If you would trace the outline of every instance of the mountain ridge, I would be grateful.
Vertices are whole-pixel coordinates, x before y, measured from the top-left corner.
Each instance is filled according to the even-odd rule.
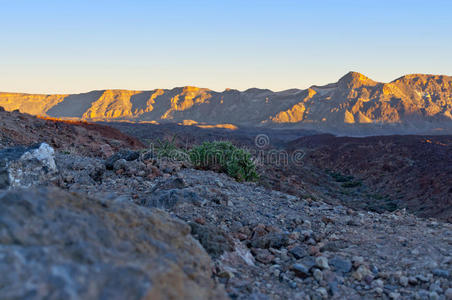
[[[393,129],[396,127],[406,129],[408,133],[415,133],[420,130],[433,131],[441,127],[441,134],[452,132],[452,77],[444,75],[414,74],[405,75],[387,83],[377,82],[360,73],[351,71],[340,78],[337,82],[319,86],[314,85],[306,89],[291,89],[275,92],[268,89],[251,88],[244,91],[230,89],[220,92],[193,86],[178,87],[171,89],[157,89],[146,91],[115,89],[99,90],[76,94],[52,94],[0,93],[0,105],[9,111],[18,109],[22,112],[47,117],[93,121],[168,122],[181,122],[191,120],[201,123],[214,124],[228,123],[240,126],[259,126],[305,128],[318,128],[335,133],[346,133],[350,131],[349,125],[373,127],[389,126]]]

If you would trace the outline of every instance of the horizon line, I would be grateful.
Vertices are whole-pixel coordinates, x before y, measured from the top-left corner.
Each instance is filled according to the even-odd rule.
[[[204,89],[212,92],[221,93],[231,90],[233,91],[237,91],[242,93],[254,89],[263,90],[267,90],[274,93],[278,93],[293,90],[303,91],[313,87],[319,87],[326,86],[337,83],[341,79],[349,74],[354,73],[362,75],[376,82],[385,84],[393,82],[398,80],[404,77],[417,75],[430,76],[439,76],[452,77],[451,75],[440,74],[424,73],[411,73],[400,76],[388,82],[376,81],[364,74],[356,71],[349,71],[344,75],[339,78],[336,82],[332,82],[321,85],[313,84],[306,88],[300,88],[294,87],[281,90],[272,90],[267,88],[251,87],[243,90],[232,88],[225,88],[223,91],[215,90],[209,88],[192,85],[175,86],[171,88],[138,89],[118,88],[110,88],[96,89],[85,91],[83,91],[64,93],[55,92],[43,93],[23,92],[19,91],[0,91],[0,93],[6,94],[10,93],[11,94],[42,95],[48,96],[57,95],[66,95],[85,94],[93,92],[108,91],[124,91],[145,92],[149,92],[159,90],[164,90],[168,91],[180,88],[195,87],[193,88]]]

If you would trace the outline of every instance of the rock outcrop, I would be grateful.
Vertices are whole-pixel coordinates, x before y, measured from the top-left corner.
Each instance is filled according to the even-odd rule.
[[[171,217],[163,211],[138,206],[126,201],[102,201],[66,192],[56,188],[40,188],[28,190],[20,190],[0,191],[0,278],[0,299],[188,299],[226,299],[225,292],[211,280],[211,260],[199,244],[190,235],[190,226]]]
[[[27,148],[21,146],[0,150],[0,189],[8,188],[21,187],[27,188],[28,187],[44,184],[52,180],[52,177],[56,175],[57,169],[54,158],[54,149],[44,142]]]
[[[205,88],[189,87],[148,91],[106,90],[73,95],[43,95],[0,93],[0,105],[10,111],[15,109],[32,114],[50,117],[97,121],[170,122],[182,122],[190,120],[205,125],[211,125],[228,123],[241,126],[260,126],[305,128],[310,129],[315,128],[336,133],[348,133],[361,134],[372,129],[384,133],[391,132],[423,133],[439,131],[452,133],[452,76],[417,74],[407,75],[388,83],[376,82],[357,72],[349,72],[337,82],[323,86],[314,86],[305,90],[294,89],[278,92],[262,89],[249,89],[243,92],[228,89],[222,92],[216,92]]]

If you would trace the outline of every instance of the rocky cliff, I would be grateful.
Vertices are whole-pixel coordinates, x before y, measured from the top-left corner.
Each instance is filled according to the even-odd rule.
[[[308,128],[315,128],[337,133],[349,133],[364,134],[369,130],[392,133],[397,132],[435,132],[452,133],[452,76],[412,74],[404,76],[389,83],[376,82],[359,73],[349,72],[337,82],[323,86],[313,86],[305,90],[294,89],[278,92],[262,89],[249,89],[243,92],[229,89],[222,92],[217,92],[207,89],[187,86],[168,90],[160,89],[149,91],[108,90],[70,95],[39,95],[12,93],[0,93],[0,105],[9,111],[17,109],[30,114],[61,118],[70,118],[95,121],[117,121],[124,120],[136,122],[150,121],[157,122],[179,122],[189,120],[201,123],[216,124],[228,123],[244,126],[258,126]]]

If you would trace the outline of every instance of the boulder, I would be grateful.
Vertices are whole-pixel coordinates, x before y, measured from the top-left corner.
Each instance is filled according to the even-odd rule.
[[[139,152],[130,150],[122,150],[109,157],[105,160],[105,165],[108,170],[113,170],[114,168],[115,162],[121,159],[123,159],[126,161],[133,161],[138,159],[140,155]]]
[[[212,257],[217,258],[225,252],[230,252],[234,250],[234,244],[232,239],[226,233],[216,226],[212,225],[203,225],[196,223],[190,223],[191,231],[192,235],[201,243],[204,248]]]
[[[0,192],[0,287],[0,299],[226,299],[225,291],[212,280],[211,261],[209,257],[199,244],[190,236],[190,227],[185,223],[171,217],[161,210],[142,207],[129,202],[102,201],[68,193],[54,187],[41,187],[33,189],[11,189]]]
[[[248,246],[250,246],[256,248],[274,248],[278,249],[282,247],[286,246],[290,243],[289,242],[288,234],[282,233],[270,233],[260,237],[256,237],[249,241]]]
[[[52,147],[45,143],[41,143],[30,147],[25,147],[19,146],[0,150],[0,189],[15,187],[27,187],[45,184],[49,182],[51,178],[57,174],[57,169],[54,157],[55,153]]]

